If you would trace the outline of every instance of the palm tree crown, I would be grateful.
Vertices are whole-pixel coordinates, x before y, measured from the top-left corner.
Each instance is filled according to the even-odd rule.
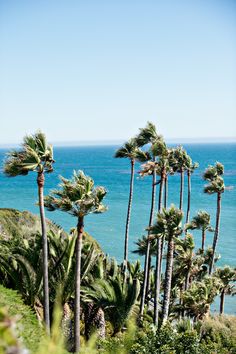
[[[162,140],[162,136],[157,133],[156,127],[153,123],[149,122],[147,122],[146,127],[140,129],[140,131],[136,138],[136,139],[138,146],[143,146],[150,143],[152,144],[159,140]]]
[[[202,230],[202,251],[204,251],[205,241],[205,237],[206,231],[212,232],[215,230],[211,227],[210,222],[210,214],[209,214],[205,211],[199,211],[196,216],[193,217],[192,221],[185,226],[185,229],[188,230],[192,230],[196,229],[198,230]]]
[[[146,156],[144,152],[138,147],[137,141],[135,138],[131,138],[131,139],[124,143],[124,145],[118,149],[115,153],[114,157],[117,158],[128,158],[131,160],[136,160],[136,159],[140,160],[145,161],[147,157]]]
[[[223,193],[225,189],[224,181],[222,177],[221,177],[224,173],[224,167],[221,163],[217,162],[216,162],[215,166],[211,166],[211,164],[205,171],[203,177],[203,179],[209,182],[205,187],[204,190],[205,193],[210,194],[219,193]]]
[[[39,173],[43,173],[44,172],[49,173],[53,171],[52,163],[54,163],[53,156],[53,150],[52,146],[47,143],[45,135],[40,131],[32,135],[25,136],[23,142],[21,150],[17,151],[12,151],[9,153],[5,162],[4,171],[8,177],[13,177],[19,175],[27,175],[31,171],[35,171]]]
[[[67,212],[72,215],[78,217],[87,215],[91,213],[101,213],[105,211],[106,207],[101,203],[106,194],[106,190],[102,187],[98,187],[94,188],[94,183],[93,179],[87,176],[81,171],[74,171],[73,178],[69,180],[61,176],[60,179],[61,179],[60,190],[52,190],[50,195],[49,195],[44,198],[45,204],[48,210],[53,211],[57,209]]]

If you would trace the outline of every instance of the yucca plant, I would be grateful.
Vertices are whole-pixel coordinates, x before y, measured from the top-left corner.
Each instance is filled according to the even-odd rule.
[[[22,175],[26,175],[30,172],[37,172],[38,198],[42,230],[43,250],[43,272],[44,294],[44,316],[45,322],[48,332],[50,332],[49,296],[48,281],[48,249],[47,240],[46,225],[44,209],[43,194],[45,179],[44,173],[51,173],[53,170],[53,147],[47,143],[46,136],[40,131],[32,135],[24,137],[21,149],[17,151],[12,151],[8,153],[4,166],[4,171],[7,176],[12,177]]]
[[[80,296],[81,274],[81,261],[82,239],[84,228],[84,219],[88,214],[105,212],[106,208],[102,203],[107,191],[102,187],[94,187],[94,182],[92,178],[85,175],[82,171],[74,172],[72,177],[70,180],[60,176],[61,182],[59,190],[52,190],[50,194],[43,199],[46,207],[49,211],[60,210],[69,214],[77,218],[77,226],[76,257],[76,267],[75,271],[76,275],[75,286],[75,330],[74,334],[75,340],[75,353],[79,352],[80,346]]]

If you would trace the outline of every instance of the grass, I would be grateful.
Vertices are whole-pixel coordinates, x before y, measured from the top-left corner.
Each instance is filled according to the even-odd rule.
[[[9,289],[7,289],[0,285],[0,308],[7,308],[9,316],[16,316],[18,320],[17,323],[17,333],[18,337],[22,339],[24,346],[32,352],[30,353],[35,353],[37,350],[40,342],[44,336],[44,330],[42,326],[38,321],[35,314],[30,307],[24,304],[22,299],[20,295],[16,291]]]

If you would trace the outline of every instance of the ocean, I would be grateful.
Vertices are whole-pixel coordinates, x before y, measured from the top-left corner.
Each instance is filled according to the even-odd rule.
[[[45,195],[59,183],[59,175],[69,178],[75,170],[82,170],[93,178],[96,185],[104,186],[107,190],[105,202],[109,210],[103,214],[90,215],[85,218],[85,228],[100,244],[104,252],[115,258],[120,262],[123,256],[123,248],[125,225],[129,191],[130,165],[129,161],[125,159],[114,159],[114,154],[118,146],[81,146],[77,147],[54,147],[55,167],[53,174],[46,175]],[[220,161],[225,165],[225,183],[228,188],[222,196],[222,210],[219,241],[217,251],[222,256],[217,264],[221,266],[228,265],[236,267],[236,240],[235,236],[236,230],[236,143],[217,143],[205,144],[187,144],[183,145],[194,161],[199,163],[199,167],[192,176],[192,194],[190,219],[199,210],[205,210],[211,214],[212,225],[215,225],[216,203],[216,195],[207,195],[203,193],[204,183],[202,176],[204,170],[208,165]],[[37,196],[36,173],[31,173],[27,176],[21,176],[14,178],[8,178],[3,175],[2,166],[5,155],[8,150],[0,148],[0,207],[15,208],[21,210],[28,210],[34,213],[38,213]],[[134,185],[134,195],[131,219],[129,246],[129,259],[134,261],[139,257],[131,252],[135,249],[135,243],[145,232],[148,222],[150,209],[151,187],[151,177],[140,178],[137,173],[140,167],[137,163]],[[46,212],[46,216],[60,225],[67,231],[76,225],[76,218],[61,212]],[[173,204],[178,206],[180,181],[179,174],[169,177],[169,196],[168,205]],[[236,314],[236,297],[226,297],[225,313]],[[201,236],[199,231],[194,231],[196,247],[200,247]],[[185,177],[184,202],[184,210],[186,210],[187,194],[187,181]],[[213,233],[207,233],[206,245],[211,245]],[[212,310],[218,310],[218,301],[216,301]]]

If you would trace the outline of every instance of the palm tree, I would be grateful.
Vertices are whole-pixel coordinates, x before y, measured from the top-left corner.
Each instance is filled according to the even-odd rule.
[[[133,196],[134,176],[134,170],[135,162],[138,158],[139,161],[143,159],[144,161],[146,158],[146,154],[142,152],[142,150],[138,148],[136,140],[134,138],[126,142],[122,147],[117,150],[114,157],[117,158],[128,158],[130,161],[131,166],[130,183],[129,199],[128,204],[127,216],[126,221],[125,236],[124,257],[124,274],[126,271],[128,259],[128,252],[129,230],[130,222],[132,203]]]
[[[186,234],[186,236],[183,240],[181,239],[177,239],[176,237],[175,244],[175,250],[176,254],[175,261],[175,270],[179,277],[183,275],[185,279],[184,286],[184,290],[187,290],[189,286],[190,281],[190,277],[193,266],[194,260],[194,249],[195,245],[194,243],[193,236],[190,234]]]
[[[220,281],[214,277],[206,277],[201,281],[194,281],[191,285],[188,290],[184,292],[183,297],[183,308],[188,316],[193,317],[194,322],[204,319],[207,313],[209,313],[210,306],[213,302],[219,293],[220,285]]]
[[[209,269],[209,274],[212,274],[214,266],[214,261],[216,249],[217,244],[219,236],[220,217],[221,211],[221,194],[224,193],[225,187],[223,178],[220,176],[222,176],[224,172],[224,167],[222,163],[217,162],[214,167],[210,165],[206,170],[203,176],[204,180],[209,181],[208,185],[206,185],[204,189],[204,193],[211,194],[217,194],[217,201],[216,222],[215,231],[213,241],[213,249],[212,260]]]
[[[210,214],[209,214],[205,211],[199,211],[196,216],[193,217],[192,221],[188,224],[186,225],[185,230],[192,230],[197,229],[202,231],[202,236],[201,249],[204,253],[206,235],[206,231],[212,232],[215,230],[211,227],[210,222]]]
[[[156,254],[156,240],[157,239],[146,236],[143,235],[142,238],[138,239],[135,243],[137,247],[134,251],[131,251],[134,253],[139,255],[140,256],[144,256],[146,255],[148,240],[149,237],[150,241],[150,255],[152,256]]]
[[[188,196],[187,207],[186,218],[186,222],[187,224],[189,222],[190,212],[191,193],[191,176],[195,169],[197,169],[199,166],[199,164],[195,162],[196,163],[193,163],[191,158],[188,154],[187,156],[186,165],[187,172],[188,190]]]
[[[44,200],[45,205],[49,211],[60,210],[68,213],[77,218],[77,230],[76,255],[76,268],[75,291],[75,330],[74,334],[75,340],[75,352],[77,353],[80,348],[80,306],[81,262],[82,237],[84,230],[84,219],[88,214],[95,213],[103,213],[106,209],[102,203],[103,199],[106,194],[106,190],[102,187],[94,187],[94,183],[93,179],[87,176],[86,177],[82,171],[74,172],[71,181],[63,177],[60,177],[61,181],[60,188],[59,190],[53,190],[50,195],[45,197]]]
[[[166,237],[168,242],[167,254],[166,265],[165,277],[164,294],[162,316],[162,322],[165,323],[168,317],[170,303],[171,285],[173,268],[174,250],[174,238],[180,235],[182,231],[181,227],[180,227],[183,216],[182,211],[172,206],[168,209],[163,209],[162,213],[158,213],[157,222],[151,228],[151,233],[160,237]],[[157,320],[157,313],[155,317],[156,322]]]
[[[172,168],[174,173],[176,172],[180,173],[181,180],[180,181],[180,194],[179,209],[182,210],[183,206],[183,202],[184,182],[184,173],[186,169],[187,163],[187,156],[188,156],[186,152],[181,145],[176,148],[174,148],[170,149],[170,164]]]
[[[151,144],[148,154],[152,161],[148,163],[151,166],[144,166],[144,175],[152,175],[152,193],[150,214],[149,221],[149,227],[152,226],[155,207],[156,189],[156,159],[159,155],[161,151],[162,147],[163,138],[157,132],[156,128],[154,124],[150,122],[148,122],[145,128],[140,129],[140,131],[136,139],[138,146],[141,147],[148,144]],[[149,282],[150,264],[151,264],[150,257],[150,241],[148,240],[147,248],[146,252],[144,268],[144,279],[142,289],[142,293],[140,307],[140,312],[141,316],[143,316],[145,301],[149,286]],[[148,167],[147,172],[145,172],[146,167]]]
[[[54,170],[52,166],[54,162],[53,157],[53,150],[52,145],[48,145],[45,135],[40,131],[32,135],[24,137],[22,146],[19,151],[12,151],[8,153],[7,158],[5,162],[4,169],[5,174],[10,177],[14,177],[20,175],[26,175],[32,171],[37,173],[38,196],[42,231],[43,249],[43,272],[44,294],[44,316],[46,327],[49,334],[50,331],[49,297],[48,280],[48,251],[44,205],[43,199],[44,199],[43,193],[45,180],[44,173],[50,173]]]
[[[168,317],[170,300],[171,284],[173,268],[173,264],[174,242],[174,237],[177,237],[182,231],[180,227],[183,215],[181,210],[172,207],[168,210],[163,211],[162,219],[164,223],[165,235],[168,241],[167,255],[166,266],[165,277],[164,296],[163,300],[162,321],[164,323],[166,322]]]
[[[228,266],[223,267],[225,268],[218,268],[215,273],[214,276],[215,276],[221,280],[220,293],[220,314],[222,315],[224,312],[224,307],[225,295],[235,295],[236,293],[235,285],[236,277],[236,269],[233,269]]]

